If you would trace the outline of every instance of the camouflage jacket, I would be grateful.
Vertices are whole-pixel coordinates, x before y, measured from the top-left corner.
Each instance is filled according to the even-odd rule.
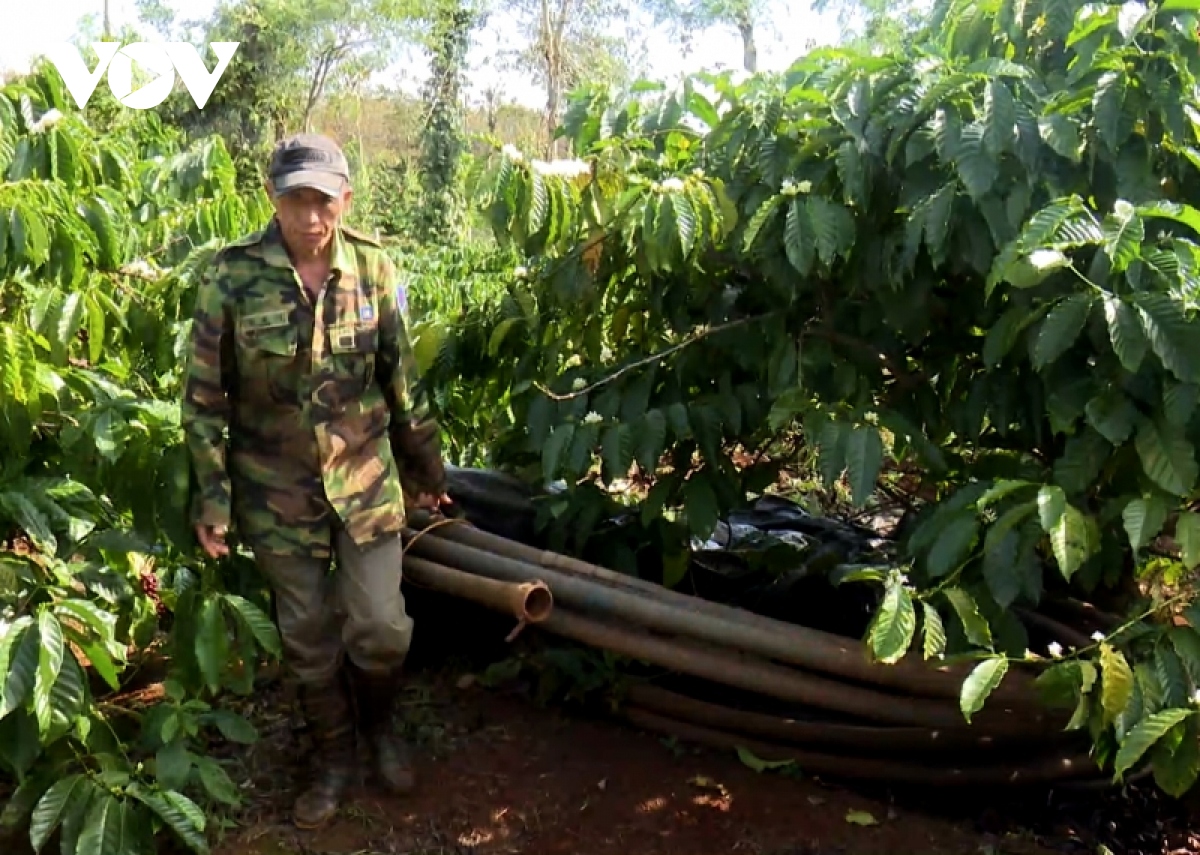
[[[182,402],[183,424],[197,483],[194,523],[233,526],[251,549],[322,557],[332,555],[332,531],[340,526],[360,545],[399,530],[404,525],[404,493],[441,492],[443,475],[435,425],[414,395],[416,369],[407,329],[404,294],[393,264],[376,241],[344,228],[336,235],[330,277],[315,303],[307,294],[282,243],[276,220],[267,227],[221,249],[202,279],[196,299]]]

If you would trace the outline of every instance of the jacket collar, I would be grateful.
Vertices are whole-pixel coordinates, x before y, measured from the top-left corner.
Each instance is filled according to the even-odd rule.
[[[285,246],[280,225],[276,217],[272,217],[263,234],[259,243],[259,253],[265,262],[274,266],[289,269],[294,268]],[[331,272],[338,272],[340,281],[352,276],[356,270],[354,253],[340,226],[335,231],[331,256]]]

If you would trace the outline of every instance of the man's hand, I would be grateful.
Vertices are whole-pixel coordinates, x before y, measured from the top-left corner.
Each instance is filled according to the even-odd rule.
[[[214,559],[229,555],[229,549],[225,541],[226,530],[224,526],[218,526],[196,525],[195,531],[201,546],[209,557]]]
[[[452,504],[450,497],[445,493],[438,496],[428,493],[419,493],[412,501],[412,507],[435,512],[442,507]]]

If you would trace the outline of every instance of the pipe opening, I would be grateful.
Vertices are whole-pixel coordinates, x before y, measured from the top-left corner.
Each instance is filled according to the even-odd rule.
[[[540,623],[547,619],[553,610],[553,597],[550,589],[543,584],[538,583],[529,585],[526,590],[523,604],[524,620],[528,623]]]

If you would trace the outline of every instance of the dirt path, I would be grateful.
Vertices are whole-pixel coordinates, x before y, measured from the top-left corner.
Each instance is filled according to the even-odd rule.
[[[805,778],[753,772],[734,757],[681,747],[612,722],[575,718],[473,685],[464,689],[443,678],[414,687],[407,702],[413,733],[419,745],[420,792],[405,800],[379,797],[362,787],[336,823],[314,834],[297,832],[287,822],[288,777],[300,749],[285,719],[261,709],[265,738],[247,757],[249,807],[241,828],[231,829],[216,855],[272,855],[276,853],[424,855],[526,853],[541,855],[856,855],[891,853],[902,855],[1040,855],[1060,850],[1041,848],[1028,839],[982,834],[970,825],[899,808]]]

